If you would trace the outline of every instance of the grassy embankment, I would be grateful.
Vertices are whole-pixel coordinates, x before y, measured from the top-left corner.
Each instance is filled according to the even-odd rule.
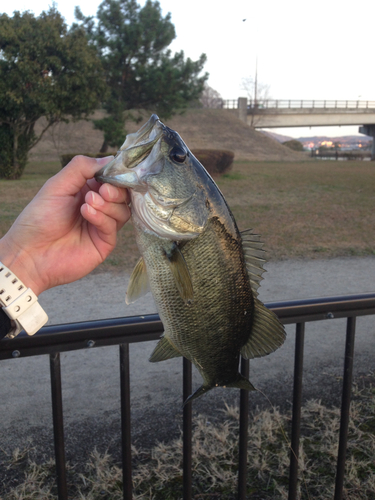
[[[373,162],[359,162],[309,161],[300,163],[286,162],[235,162],[233,170],[216,181],[227,200],[241,229],[252,228],[262,236],[269,260],[291,258],[325,258],[329,257],[371,255],[375,253],[375,193],[375,170]],[[0,181],[0,235],[4,234],[18,214],[48,178],[61,168],[57,162],[29,164],[21,181]],[[138,254],[130,223],[120,232],[118,245],[101,269],[130,271],[138,258]]]

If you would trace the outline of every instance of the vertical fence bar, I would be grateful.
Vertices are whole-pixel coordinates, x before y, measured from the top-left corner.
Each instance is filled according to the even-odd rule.
[[[192,500],[192,403],[190,402],[184,406],[183,411],[183,500]],[[184,401],[192,394],[192,363],[183,356],[183,399]]]
[[[61,376],[60,353],[52,353],[50,356],[50,369],[51,383],[52,405],[54,439],[54,441],[57,480],[58,496],[58,500],[67,500],[68,496],[67,489],[65,452],[64,438],[63,417],[62,391],[61,380]]]
[[[293,406],[292,425],[291,450],[290,460],[289,491],[288,500],[297,500],[298,473],[298,465],[299,447],[300,429],[301,415],[302,393],[303,367],[304,341],[305,323],[297,323],[296,328],[295,353],[294,374]]]
[[[242,389],[240,391],[240,416],[239,439],[239,461],[238,484],[238,500],[246,500],[247,472],[247,445],[248,437],[249,391]],[[245,378],[249,379],[249,361],[241,357],[241,373]]]
[[[131,423],[130,400],[130,375],[129,352],[129,343],[119,345],[120,359],[120,382],[121,404],[121,423],[122,445],[122,458],[123,480],[123,500],[132,500],[132,475],[131,452]]]
[[[342,500],[345,469],[345,465],[347,444],[349,420],[352,380],[355,335],[356,317],[348,317],[347,322],[346,343],[345,352],[344,373],[343,382],[341,416],[338,454],[336,480],[334,500]]]

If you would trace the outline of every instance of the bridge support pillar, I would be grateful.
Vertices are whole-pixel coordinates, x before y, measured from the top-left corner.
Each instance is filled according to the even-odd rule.
[[[371,124],[373,125],[366,125],[359,127],[359,133],[369,136],[373,137],[372,147],[371,152],[371,161],[375,161],[375,124]]]
[[[247,124],[247,98],[245,97],[239,97],[238,100],[238,110],[239,114],[238,116],[240,120]]]

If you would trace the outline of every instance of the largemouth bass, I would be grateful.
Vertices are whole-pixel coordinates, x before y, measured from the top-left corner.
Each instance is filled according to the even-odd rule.
[[[141,256],[131,276],[125,302],[131,303],[151,288],[164,328],[164,333],[149,360],[155,362],[183,355],[194,364],[203,378],[203,384],[188,398],[187,402],[218,386],[254,390],[253,385],[239,373],[240,354],[246,358],[260,357],[271,353],[283,344],[285,337],[284,328],[274,313],[268,310],[257,298],[257,291],[263,271],[264,253],[259,237],[248,230],[240,233],[234,218],[221,192],[205,169],[193,155],[178,134],[160,122],[155,114],[136,134],[129,134],[115,158],[96,174],[97,180],[118,186],[130,188],[132,219]]]

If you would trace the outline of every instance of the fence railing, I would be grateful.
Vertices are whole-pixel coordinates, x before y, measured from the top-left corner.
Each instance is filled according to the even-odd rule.
[[[123,486],[123,500],[132,500],[130,389],[129,343],[157,340],[164,329],[158,315],[138,316],[44,327],[35,337],[20,336],[12,340],[3,339],[0,343],[0,360],[45,354],[50,354],[53,423],[58,493],[59,500],[68,500],[66,473],[60,358],[60,352],[111,345],[119,345],[120,353],[121,410]],[[305,326],[307,322],[347,317],[345,356],[338,457],[334,500],[342,500],[345,469],[345,461],[348,436],[349,414],[352,380],[356,316],[375,315],[375,293],[357,295],[272,303],[266,305],[276,313],[284,324],[296,324],[293,401],[289,486],[289,500],[297,500],[298,472],[298,456],[301,421],[303,359]],[[247,481],[247,442],[249,403],[248,391],[240,390],[239,466],[237,500],[245,500]],[[183,410],[183,500],[192,500],[192,404],[188,403]],[[183,358],[183,401],[192,393],[192,374],[191,363]],[[249,361],[241,359],[241,371],[244,376],[249,377]]]
[[[247,105],[249,109],[327,109],[357,109],[362,110],[367,109],[371,109],[375,110],[375,101],[343,100],[283,100],[261,99],[254,100],[248,99]],[[232,100],[222,100],[222,106],[225,109],[238,109],[238,99]]]

